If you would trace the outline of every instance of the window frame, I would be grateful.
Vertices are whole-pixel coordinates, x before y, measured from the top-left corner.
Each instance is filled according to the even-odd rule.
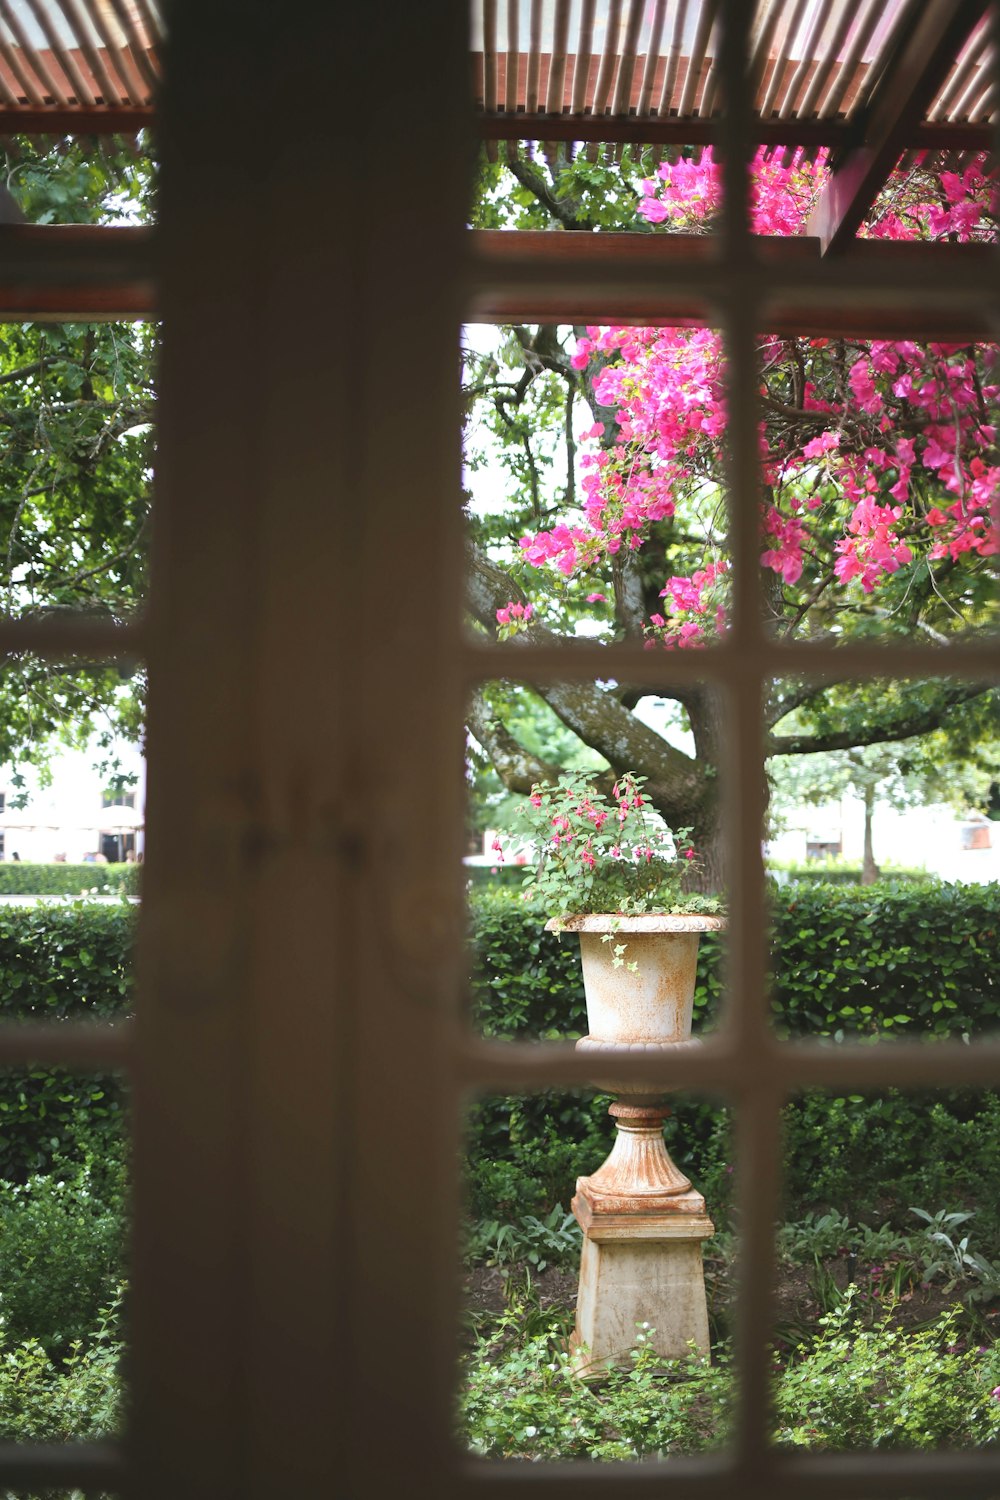
[[[441,1500],[465,1500],[512,1486],[562,1500],[590,1491],[798,1500],[805,1485],[826,1496],[984,1494],[997,1483],[996,1454],[777,1455],[768,1450],[768,1287],[773,1277],[780,1106],[801,1087],[1000,1083],[1000,1044],[826,1048],[809,1042],[776,1044],[769,1031],[760,828],[760,684],[774,674],[833,671],[828,653],[766,640],[759,606],[753,334],[786,284],[752,252],[740,204],[752,127],[742,65],[750,7],[724,7],[726,212],[716,267],[674,266],[672,283],[707,301],[726,333],[735,401],[730,428],[736,576],[733,635],[716,651],[670,662],[670,675],[709,676],[725,696],[734,727],[725,777],[734,845],[728,1024],[694,1056],[640,1065],[644,1079],[723,1094],[735,1102],[743,1239],[739,1326],[740,1420],[731,1452],[656,1466],[488,1465],[458,1454],[450,1439],[458,1319],[456,1147],[466,1093],[588,1083],[588,1063],[567,1048],[501,1046],[462,1030],[462,719],[467,688],[509,670],[509,652],[462,636],[458,335],[484,283],[513,299],[530,283],[516,268],[482,270],[462,228],[474,129],[467,107],[465,7],[393,7],[389,33],[354,15],[175,0],[161,105],[162,213],[149,245],[110,239],[52,253],[0,238],[0,276],[11,308],[69,272],[91,287],[158,280],[157,311],[164,323],[152,585],[146,617],[114,631],[84,620],[0,623],[0,650],[93,651],[144,656],[150,672],[146,865],[137,963],[139,1006],[130,1026],[0,1029],[0,1061],[126,1069],[133,1084],[135,1171],[128,1430],[122,1443],[0,1450],[0,1483],[95,1487],[155,1500],[404,1492],[428,1474]],[[839,652],[837,673],[988,672],[987,652],[905,646]],[[654,687],[665,668],[647,652],[522,652],[519,676],[592,678],[617,663]],[[995,265],[946,296],[998,328]],[[631,294],[643,277],[625,260],[589,276]],[[802,274],[793,291],[806,308],[823,279]],[[330,59],[341,59],[339,108],[329,108]],[[387,377],[407,373],[404,400],[385,401]],[[376,75],[392,108],[372,108],[366,82]],[[855,294],[874,301],[886,288],[861,277]],[[373,611],[371,558],[383,588]]]

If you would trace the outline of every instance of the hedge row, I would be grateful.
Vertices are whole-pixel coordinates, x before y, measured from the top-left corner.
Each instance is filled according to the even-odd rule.
[[[131,1006],[131,957],[136,911],[127,905],[77,904],[70,906],[0,907],[0,1022],[96,1019],[111,1021],[124,1016]],[[84,1159],[89,1153],[100,1157],[119,1151],[123,1132],[124,1086],[119,1078],[38,1067],[5,1072],[0,1083],[0,1178],[23,1183],[32,1173],[48,1170],[54,1158]]]
[[[1000,886],[939,885],[918,888],[888,883],[866,888],[803,885],[776,890],[772,899],[773,1006],[776,1028],[786,1036],[875,1036],[888,1033],[973,1036],[995,1029],[1000,1015],[1000,973],[996,961],[1000,923]],[[526,913],[515,890],[475,891],[471,897],[473,941],[472,992],[475,1024],[488,1036],[550,1039],[578,1036],[587,1028],[576,939],[544,932],[535,916]],[[717,1021],[723,985],[725,938],[706,934],[700,946],[694,1030],[703,1032]]]
[[[801,886],[780,890],[774,897],[774,1000],[776,1025],[783,1034],[836,1037],[908,1034],[976,1036],[995,1029],[1000,1005],[1000,981],[995,960],[1000,919],[1000,888],[967,886],[842,888]],[[951,1090],[924,1095],[801,1099],[789,1107],[789,1187],[800,1199],[874,1201],[890,1176],[909,1202],[936,1209],[943,1193],[959,1202],[992,1172],[1000,1205],[1000,1104],[983,1092]],[[134,908],[78,905],[71,907],[0,907],[0,1021],[120,1017],[130,1009]],[[581,1162],[596,1166],[610,1136],[605,1099],[550,1093],[537,1098],[491,1098],[472,1111],[469,1139],[473,1207],[525,1212],[546,1202],[568,1201]],[[499,890],[472,896],[474,1019],[488,1036],[527,1038],[579,1036],[586,1026],[576,940],[546,933],[524,911],[515,892]],[[48,1169],[54,1157],[101,1155],[121,1139],[124,1092],[119,1079],[35,1069],[7,1073],[0,1089],[0,1177],[15,1181]],[[718,1107],[680,1101],[667,1133],[721,1217],[732,1168],[728,1119]],[[703,940],[696,998],[696,1030],[705,1033],[718,1019],[723,967],[720,939]]]
[[[89,894],[117,894],[138,895],[142,867],[133,863],[103,864],[31,863],[7,860],[0,862],[0,895],[67,895],[77,897]]]
[[[775,1027],[782,1036],[863,1037],[903,1035],[976,1037],[997,1029],[1000,999],[996,953],[1000,919],[1000,887],[940,885],[928,888],[889,884],[867,888],[802,885],[781,888],[773,893],[772,976]],[[787,1215],[794,1218],[814,1207],[860,1215],[977,1203],[984,1232],[1000,1235],[1000,1099],[984,1090],[942,1090],[864,1097],[801,1096],[785,1109]],[[570,1199],[576,1172],[594,1169],[612,1138],[604,1096],[547,1092],[533,1097],[489,1097],[470,1111],[467,1138],[468,1188],[471,1210],[488,1215],[537,1211]],[[472,895],[472,1020],[486,1035],[504,1038],[572,1039],[587,1029],[577,941],[545,932],[512,892],[497,890]],[[677,1098],[667,1143],[711,1201],[716,1222],[724,1225],[733,1177],[729,1115],[720,1105]],[[724,938],[702,938],[693,1029],[702,1035],[717,1023],[723,986]]]
[[[844,885],[860,885],[862,878],[862,866],[860,862],[847,862],[840,859],[830,860],[814,860],[803,863],[791,861],[768,861],[768,868],[779,883],[808,881],[814,883]],[[886,865],[882,869],[882,879],[929,885],[937,885],[937,878],[925,869]]]

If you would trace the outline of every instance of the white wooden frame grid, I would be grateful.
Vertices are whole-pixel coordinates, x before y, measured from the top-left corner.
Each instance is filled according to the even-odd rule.
[[[730,488],[736,568],[733,632],[717,650],[663,660],[628,648],[521,652],[518,678],[592,678],[625,668],[637,682],[708,678],[727,699],[733,729],[726,778],[734,853],[728,1006],[723,1027],[693,1058],[628,1069],[654,1082],[727,1097],[735,1104],[743,1237],[739,1324],[741,1412],[733,1451],[660,1465],[499,1465],[471,1462],[450,1441],[458,1320],[456,1152],[462,1100],[471,1092],[588,1085],[588,1064],[567,1048],[495,1045],[469,1036],[462,1025],[462,713],[470,686],[511,671],[511,651],[466,642],[454,583],[462,572],[456,342],[485,276],[462,231],[475,125],[467,101],[467,7],[381,4],[375,27],[368,9],[174,0],[161,113],[162,211],[152,250],[89,249],[83,277],[158,274],[164,329],[152,594],[145,619],[113,633],[85,621],[0,622],[0,651],[124,653],[145,658],[150,670],[148,839],[135,1023],[121,1028],[0,1028],[0,1066],[40,1061],[129,1071],[135,1124],[131,1420],[124,1444],[0,1450],[0,1485],[79,1485],[155,1500],[416,1494],[463,1500],[514,1487],[563,1500],[590,1492],[778,1500],[801,1496],[990,1496],[1000,1485],[995,1454],[775,1455],[767,1449],[767,1287],[772,1279],[779,1107],[803,1086],[1000,1084],[1000,1044],[861,1047],[775,1042],[768,1025],[760,832],[761,684],[787,673],[990,675],[997,658],[988,648],[852,647],[837,653],[774,644],[763,635],[759,605],[753,341],[771,298],[828,296],[975,310],[988,338],[1000,328],[996,261],[949,287],[897,272],[863,281],[845,262],[775,274],[752,257],[743,209],[750,116],[742,65],[753,4],[732,0],[722,7],[727,214],[715,266],[677,266],[671,273],[725,329],[732,391]],[[0,294],[63,275],[66,256],[9,249],[0,236]],[[488,273],[502,291],[592,286],[594,274],[513,267]],[[597,279],[657,301],[663,282],[626,262]],[[325,105],[328,59],[340,49],[355,60],[336,119]],[[386,351],[403,349],[418,375],[388,404]],[[376,69],[399,112],[370,113],[365,92]],[[224,143],[224,171],[203,171],[205,142]],[[370,557],[393,589],[373,607]]]
[[[811,292],[837,284],[845,303],[900,303],[929,294],[932,301],[968,296],[970,287],[930,289],[902,276],[892,288],[842,263],[776,277],[751,254],[746,196],[750,110],[742,66],[747,15],[736,5],[724,8],[726,101],[719,139],[725,153],[726,212],[717,264],[682,280],[711,309],[705,321],[723,328],[728,360],[731,542],[734,588],[733,628],[723,644],[680,661],[674,652],[669,667],[640,648],[618,647],[611,666],[606,648],[516,651],[516,679],[524,681],[622,676],[657,689],[683,676],[716,683],[726,697],[732,731],[723,779],[728,798],[733,875],[727,961],[728,991],[723,1024],[697,1054],[677,1061],[636,1059],[631,1071],[637,1080],[728,1098],[735,1104],[738,1202],[741,1214],[741,1278],[737,1314],[740,1403],[733,1451],[697,1461],[672,1460],[654,1469],[613,1465],[610,1473],[581,1468],[555,1474],[545,1465],[481,1478],[484,1492],[511,1485],[557,1497],[621,1482],[629,1494],[798,1497],[806,1486],[818,1494],[843,1496],[991,1494],[1000,1482],[1000,1459],[983,1453],[923,1454],[778,1455],[766,1445],[770,1396],[770,1290],[774,1277],[773,1223],[777,1220],[780,1188],[779,1113],[786,1100],[806,1087],[926,1087],[1000,1083],[1000,1043],[840,1045],[776,1041],[770,1024],[765,945],[767,922],[760,840],[763,823],[761,700],[769,679],[792,673],[819,678],[846,669],[860,680],[894,675],[995,675],[999,669],[995,644],[943,649],[887,644],[836,651],[774,642],[763,631],[757,504],[759,489],[754,334],[767,326],[767,308],[772,299],[787,307],[790,292],[808,312]],[[481,1090],[531,1091],[532,1086],[584,1087],[592,1065],[560,1048],[470,1043],[465,1069]],[[996,258],[969,302],[979,308],[984,338],[996,338],[1000,317]],[[470,681],[511,675],[511,645],[470,651]],[[516,267],[502,291],[555,289],[558,280]],[[624,265],[604,282],[636,293],[644,274]],[[594,273],[583,270],[577,279],[585,296],[593,290]],[[657,304],[657,287],[649,285],[650,306]]]

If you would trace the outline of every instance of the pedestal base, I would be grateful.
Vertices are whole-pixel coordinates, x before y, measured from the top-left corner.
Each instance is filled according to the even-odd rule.
[[[600,1200],[590,1200],[582,1183],[571,1207],[584,1232],[575,1330],[571,1341],[578,1373],[595,1376],[610,1365],[628,1365],[639,1323],[651,1325],[650,1342],[658,1354],[667,1359],[684,1359],[695,1349],[707,1357],[710,1349],[701,1242],[714,1232],[714,1225],[704,1212],[704,1201],[698,1193],[676,1195],[671,1210],[656,1212],[602,1212]]]

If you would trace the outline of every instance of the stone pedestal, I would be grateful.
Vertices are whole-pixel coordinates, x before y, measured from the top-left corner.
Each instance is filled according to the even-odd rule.
[[[708,1357],[709,1333],[700,1242],[714,1233],[714,1225],[706,1213],[704,1200],[668,1157],[661,1130],[668,1110],[661,1101],[631,1099],[610,1106],[618,1127],[614,1150],[596,1174],[579,1178],[572,1208],[584,1235],[575,1331],[572,1338],[579,1373],[595,1375],[610,1364],[627,1364],[639,1324],[650,1324],[652,1346],[664,1358],[683,1359],[695,1348]]]
[[[665,1358],[684,1359],[694,1348],[708,1356],[709,1334],[700,1242],[715,1233],[703,1199],[670,1159],[663,1138],[663,1122],[669,1112],[663,1097],[614,1075],[614,1062],[625,1055],[653,1058],[699,1046],[690,1038],[699,934],[723,929],[725,919],[709,915],[647,913],[629,916],[597,913],[554,919],[547,926],[579,934],[589,1030],[576,1049],[594,1055],[596,1085],[620,1096],[609,1112],[617,1122],[616,1140],[610,1156],[594,1175],[580,1178],[572,1207],[584,1235],[574,1346],[579,1371],[596,1375],[610,1364],[628,1364],[639,1323],[652,1327],[651,1344]]]

